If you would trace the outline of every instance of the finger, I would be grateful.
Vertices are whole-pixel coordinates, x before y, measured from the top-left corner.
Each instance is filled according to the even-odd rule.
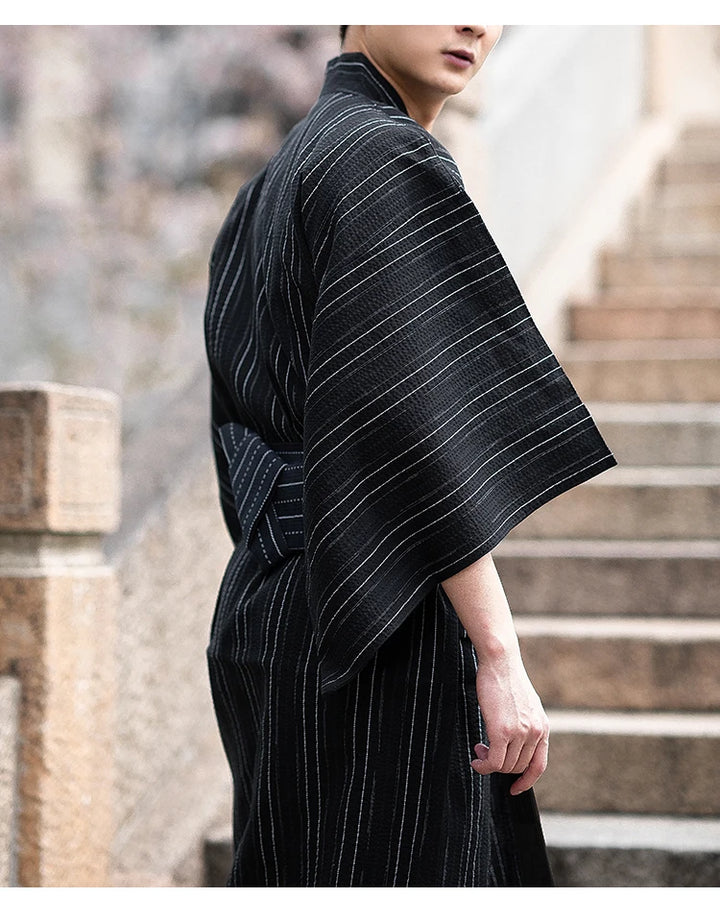
[[[520,761],[522,754],[526,747],[523,738],[519,737],[510,741],[507,748],[503,764],[499,770],[503,773],[515,773],[520,774],[528,765],[536,744],[534,740],[530,752],[526,754],[526,761],[522,769],[516,769],[516,765]]]
[[[489,752],[489,747],[482,743],[477,743],[474,747],[476,758],[483,762],[486,759]]]
[[[471,761],[471,766],[474,770],[479,772],[482,764],[487,758],[489,751],[489,747],[483,743],[479,743],[474,746],[474,750],[476,758]]]
[[[534,785],[544,772],[547,766],[548,746],[548,739],[544,736],[538,744],[526,771],[520,777],[510,788],[510,793],[514,795],[519,794],[530,789]]]
[[[508,755],[502,770],[504,773],[517,774],[522,774],[527,770],[531,762],[536,749],[541,739],[541,733],[526,740],[515,748],[516,756],[513,762],[508,748]]]
[[[477,745],[483,746],[482,754],[486,758],[477,758],[471,762],[472,768],[480,774],[485,775],[501,770],[504,763],[507,749],[507,741],[491,741],[489,747],[485,747],[482,743]]]

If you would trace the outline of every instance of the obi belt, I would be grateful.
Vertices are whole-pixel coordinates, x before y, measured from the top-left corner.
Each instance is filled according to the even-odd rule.
[[[303,447],[301,443],[288,443],[272,446],[268,445],[253,431],[238,423],[229,423],[220,427],[219,434],[221,445],[228,462],[228,471],[236,511],[241,531],[241,543],[257,560],[263,569],[267,569],[294,553],[302,552],[304,548],[303,510]]]

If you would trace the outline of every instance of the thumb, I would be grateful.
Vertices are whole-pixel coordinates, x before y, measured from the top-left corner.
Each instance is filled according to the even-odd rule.
[[[480,743],[475,745],[474,749],[476,757],[471,762],[471,766],[477,773],[484,774],[483,770],[484,764],[488,757],[489,751],[489,747],[484,744]]]

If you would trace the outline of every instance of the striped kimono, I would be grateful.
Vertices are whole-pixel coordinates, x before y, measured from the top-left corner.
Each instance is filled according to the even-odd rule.
[[[509,776],[480,777],[470,768],[474,744],[486,739],[475,692],[476,654],[440,583],[493,549],[512,527],[543,503],[615,463],[590,417],[528,313],[520,293],[445,147],[410,117],[396,90],[362,53],[343,53],[329,61],[319,99],[263,170],[240,190],[212,250],[205,330],[212,385],[212,428],[222,510],[235,547],[220,588],[207,651],[214,706],[233,779],[234,860],[229,886],[534,886],[552,883],[533,794],[509,797]]]

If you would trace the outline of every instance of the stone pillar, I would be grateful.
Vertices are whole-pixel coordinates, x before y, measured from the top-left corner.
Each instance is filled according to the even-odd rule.
[[[0,887],[16,886],[17,879],[16,866],[18,745],[18,729],[17,718],[19,695],[19,684],[13,676],[0,676]]]
[[[115,578],[103,555],[102,537],[116,528],[119,516],[119,401],[112,393],[50,384],[30,385],[0,384],[0,675],[14,675],[20,684],[19,733],[19,805],[16,828],[18,883],[22,886],[103,886],[109,882],[109,856],[113,830],[113,752]]]

